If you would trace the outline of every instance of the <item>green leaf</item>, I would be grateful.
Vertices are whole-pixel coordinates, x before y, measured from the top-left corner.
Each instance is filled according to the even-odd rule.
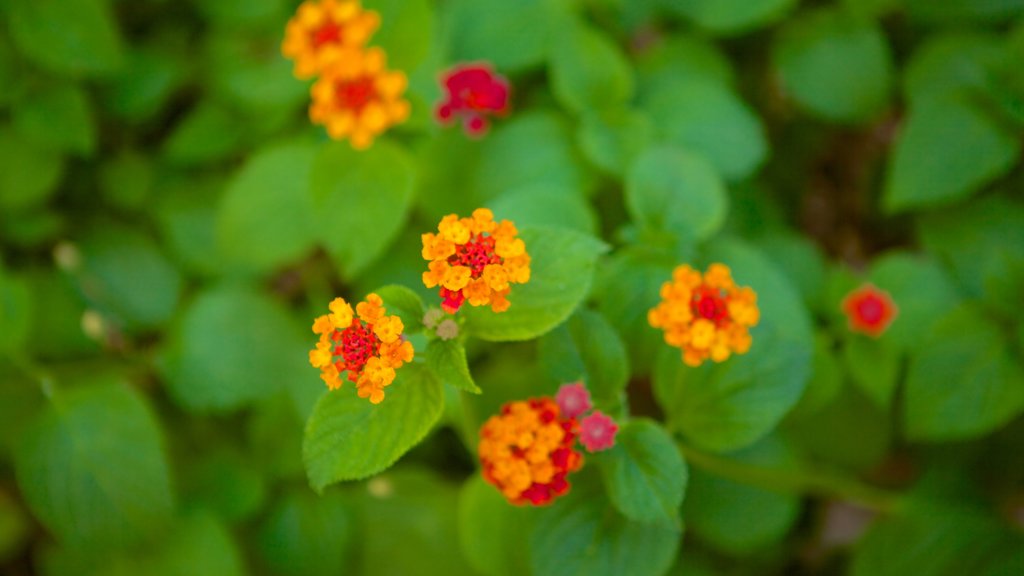
[[[307,144],[291,143],[267,147],[255,153],[235,175],[222,198],[217,223],[218,247],[225,260],[245,270],[266,273],[299,259],[311,250],[315,242],[314,212],[309,188],[316,147]]]
[[[33,93],[14,107],[12,117],[15,128],[28,138],[43,148],[58,151],[67,151],[83,156],[90,156],[95,152],[97,135],[89,101],[85,92],[74,84],[49,85],[38,93]]]
[[[597,576],[629,574],[633,576],[657,576],[665,573],[673,562],[681,540],[679,530],[663,523],[642,523],[627,519],[616,512],[599,489],[584,483],[582,479],[576,481],[570,492],[539,512],[530,540],[530,557],[532,573],[550,576]]]
[[[886,180],[883,204],[889,212],[900,212],[910,209],[947,204],[971,195],[1012,168],[1021,154],[1021,141],[971,103],[948,98],[941,98],[916,102],[912,108],[890,161]]]
[[[0,261],[0,328],[0,352],[10,352],[21,348],[26,342],[31,326],[36,295],[30,291],[30,285],[24,279],[9,273],[5,271]]]
[[[221,33],[206,36],[207,48],[204,61],[209,67],[208,75],[210,87],[219,100],[226,100],[232,110],[253,113],[257,117],[273,113],[294,114],[309,100],[309,90],[308,83],[297,81],[292,74],[293,68],[292,62],[284,57],[278,48],[282,32],[275,32],[270,35],[259,36]]]
[[[202,0],[189,0],[194,6],[211,25],[227,29],[242,27],[254,27],[264,24],[276,24],[284,15],[284,8],[287,3],[282,0],[221,0],[217,2],[206,2]]]
[[[898,307],[898,314],[888,329],[880,338],[881,343],[903,350],[911,350],[920,345],[921,335],[929,329],[941,312],[955,307],[960,300],[955,287],[944,270],[933,259],[904,252],[890,252],[875,260],[871,265],[870,278],[875,285],[889,293]]]
[[[363,4],[365,9],[376,11],[380,15],[381,25],[372,38],[373,45],[381,47],[387,54],[388,66],[393,69],[412,71],[423,62],[429,52],[434,31],[434,14],[431,4],[426,0],[366,0]]]
[[[23,277],[27,282],[34,301],[29,325],[28,350],[35,359],[78,359],[96,354],[101,351],[98,343],[87,336],[82,328],[81,322],[86,306],[80,291],[71,278],[66,274],[50,269],[41,268],[27,272]]]
[[[912,55],[904,75],[904,91],[911,102],[942,96],[971,95],[983,94],[990,89],[998,71],[1008,61],[1008,54],[1003,45],[1003,38],[993,34],[969,33],[952,33],[928,37]]]
[[[76,274],[83,292],[100,310],[110,314],[129,331],[158,328],[170,319],[176,308],[181,294],[183,279],[178,271],[151,239],[133,229],[109,225],[92,231],[81,241],[82,269]]]
[[[616,509],[628,518],[636,521],[678,523],[687,480],[687,468],[671,436],[661,427],[651,420],[641,419],[629,422],[619,430],[614,447],[601,462],[603,473],[609,496]]]
[[[173,96],[175,92],[188,78],[188,67],[184,57],[173,49],[169,49],[165,43],[155,42],[149,46],[135,46],[126,56],[124,65],[119,71],[105,86],[101,93],[103,108],[114,116],[132,122],[140,122],[157,114]]]
[[[319,493],[332,483],[363,478],[376,474],[389,467],[411,448],[422,440],[441,415],[443,404],[442,385],[432,372],[417,363],[410,363],[399,369],[395,381],[388,387],[384,401],[378,405],[371,404],[367,399],[358,397],[353,385],[336,391],[323,393],[307,423],[303,446],[303,457],[310,485]]]
[[[819,412],[833,400],[842,389],[845,375],[833,349],[832,339],[820,332],[815,335],[814,355],[812,361],[811,375],[804,393],[799,402],[790,414],[790,418],[797,418]]]
[[[1024,0],[945,0],[941,5],[928,0],[902,0],[905,8],[912,17],[930,23],[954,23],[963,26],[967,22],[974,20],[982,22],[994,22],[1011,18],[1024,13]]]
[[[773,47],[773,59],[780,72],[784,90],[810,112],[828,120],[853,123],[866,121],[878,115],[886,106],[891,92],[892,76],[892,60],[886,39],[880,29],[870,21],[858,19],[836,10],[825,9],[812,12],[788,23],[782,30]]]
[[[649,117],[643,112],[627,109],[613,109],[586,113],[582,116],[577,134],[577,139],[582,150],[588,160],[601,169],[613,175],[622,176],[640,153],[650,145],[654,138],[654,126]]]
[[[131,210],[138,210],[151,207],[150,194],[153,188],[154,174],[154,165],[146,156],[133,150],[125,149],[103,161],[99,171],[99,188],[105,200],[115,207]]]
[[[629,375],[629,361],[625,347],[620,337],[601,314],[581,307],[567,321],[538,340],[538,359],[548,375],[558,382],[565,383],[583,379],[597,407],[610,412],[622,402]]]
[[[735,34],[776,21],[797,4],[796,0],[662,0],[667,8],[691,19],[699,26],[721,34]]]
[[[354,276],[380,256],[402,228],[412,202],[415,174],[412,162],[403,149],[386,142],[378,142],[367,151],[355,151],[346,143],[333,143],[324,146],[314,161],[312,176],[312,190],[314,207],[319,217],[318,224],[320,238],[346,274]]]
[[[373,291],[382,298],[384,307],[389,315],[396,315],[402,320],[405,334],[422,332],[425,312],[424,305],[420,296],[408,288],[397,285],[387,285]]]
[[[107,0],[9,0],[7,8],[11,35],[16,45],[24,55],[43,67],[55,72],[75,75],[84,74],[98,74],[110,72],[121,64],[121,40]]]
[[[569,228],[593,235],[598,232],[597,216],[589,202],[577,191],[560,186],[537,182],[503,193],[487,203],[498,219],[507,219],[515,223],[517,227],[524,228],[548,226]]]
[[[488,483],[478,474],[474,474],[466,482],[460,492],[457,512],[460,546],[464,556],[474,569],[487,576],[516,576],[529,573],[528,557],[523,552],[528,547],[529,523],[534,516],[528,508],[512,506],[496,488]]]
[[[794,526],[799,516],[801,507],[799,497],[773,492],[710,474],[695,466],[691,472],[683,513],[693,534],[716,549],[734,555],[746,554],[779,543]],[[733,459],[756,468],[793,469],[796,465],[786,445],[770,436],[763,441],[740,452],[728,455]]]
[[[243,144],[241,120],[228,108],[214,101],[203,101],[196,105],[179,121],[163,144],[163,156],[172,164],[190,165],[206,163],[222,159],[238,150]]]
[[[687,241],[703,240],[715,234],[725,221],[728,200],[724,185],[713,167],[703,158],[673,147],[654,147],[647,150],[629,167],[625,184],[625,202],[633,221],[643,227],[670,232]]]
[[[160,365],[161,372],[175,401],[187,410],[197,412],[234,410],[259,399],[267,397],[287,386],[316,386],[315,371],[308,364],[307,350],[314,344],[313,334],[306,340],[286,309],[274,300],[252,289],[237,285],[223,284],[205,289],[190,303],[177,323],[172,327]]]
[[[495,313],[488,307],[463,307],[466,318],[465,327],[469,334],[489,341],[512,341],[529,340],[545,334],[570,316],[588,293],[597,257],[607,249],[603,243],[590,236],[564,229],[546,228],[523,229],[520,234],[531,257],[531,279],[526,284],[514,285],[508,299],[512,306],[505,312]]]
[[[735,75],[730,60],[714,43],[700,35],[695,34],[683,35],[679,33],[667,36],[637,56],[637,69],[638,87],[642,98],[665,88],[695,81],[708,81],[717,82],[727,87],[735,85]]]
[[[514,2],[506,2],[499,0],[454,0],[446,5],[448,20],[448,36],[451,47],[450,59],[454,62],[477,61],[490,62],[501,71],[516,72],[542,64],[548,52],[551,23],[558,21],[555,17],[564,11],[557,3],[546,0],[525,0]]]
[[[761,313],[760,323],[750,331],[753,341],[749,353],[731,357],[723,363],[706,362],[696,369],[683,364],[680,351],[663,343],[654,370],[654,389],[656,398],[666,414],[670,429],[681,431],[695,444],[702,448],[717,451],[735,450],[751,444],[768,433],[800,399],[810,374],[813,340],[808,316],[796,292],[782,274],[756,251],[736,241],[718,242],[712,251],[710,261],[723,263],[729,266],[738,285],[751,287],[757,294],[757,304]]]
[[[768,143],[758,117],[732,92],[717,82],[705,80],[695,80],[689,83],[668,86],[652,93],[643,100],[643,107],[650,115],[659,134],[670,143],[705,156],[728,181],[736,181],[751,175],[765,161],[768,151]]]
[[[852,335],[847,338],[842,351],[843,362],[847,372],[854,383],[873,401],[882,409],[888,410],[892,403],[899,380],[902,356],[898,349],[884,345],[877,340],[861,335]]]
[[[97,548],[131,542],[157,531],[170,519],[174,505],[159,424],[142,398],[120,381],[84,385],[59,392],[49,407],[41,413],[25,432],[15,455],[15,466],[19,487],[34,515],[64,543]]]
[[[356,528],[341,493],[331,492],[318,497],[305,490],[293,490],[275,506],[261,526],[258,538],[261,545],[259,549],[261,555],[274,573],[284,576],[317,576],[343,573],[354,562],[353,538]]]
[[[631,67],[620,49],[601,32],[576,19],[572,19],[563,23],[558,34],[553,37],[552,48],[549,60],[549,72],[552,91],[555,97],[566,109],[579,114],[592,110],[612,108],[625,104],[633,94],[633,81]]]
[[[60,156],[37,147],[25,141],[13,130],[0,125],[0,206],[5,212],[21,210],[43,204],[54,193],[63,173],[64,165]]]
[[[465,348],[461,341],[456,339],[448,340],[434,339],[429,342],[426,352],[426,364],[441,382],[449,384],[463,391],[478,394],[482,392],[473,380],[469,370]]]
[[[906,384],[905,423],[908,436],[915,440],[944,441],[972,438],[985,434],[1005,424],[1024,410],[1024,375],[1019,364],[1012,361],[1006,336],[984,318],[980,310],[964,305],[943,316],[924,337],[912,357]]]

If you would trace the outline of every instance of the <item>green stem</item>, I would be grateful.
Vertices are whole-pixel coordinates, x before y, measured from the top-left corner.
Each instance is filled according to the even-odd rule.
[[[792,469],[768,468],[714,454],[701,451],[677,441],[680,452],[688,462],[710,473],[741,483],[776,492],[800,495],[812,494],[842,499],[885,513],[897,511],[901,505],[900,495],[858,481],[829,471],[808,469],[805,465]]]

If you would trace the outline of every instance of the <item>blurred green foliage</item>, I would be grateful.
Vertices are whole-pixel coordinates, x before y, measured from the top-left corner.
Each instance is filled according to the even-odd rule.
[[[1024,572],[1024,0],[365,0],[382,22],[373,40],[408,77],[412,117],[362,153],[329,139],[306,119],[309,83],[296,80],[278,49],[295,0],[0,0],[0,572],[13,575],[242,574],[724,575],[803,574],[999,576]],[[507,401],[554,394],[561,382],[585,380],[597,406],[622,425],[615,448],[586,458],[569,494],[543,509],[514,508],[476,471],[478,428]],[[457,337],[439,340],[421,320],[438,296],[423,287],[419,237],[447,213],[466,215],[481,205],[516,223],[533,259],[531,282],[514,288],[508,313],[465,308]],[[720,261],[757,294],[762,317],[750,353],[691,369],[646,321],[662,284],[683,261],[701,268]],[[351,385],[328,395],[306,357],[316,338],[307,327],[336,295],[356,302],[372,290],[403,320],[417,353],[377,407],[357,397]],[[444,69],[467,61],[489,61],[512,85],[512,109],[479,141],[432,121]],[[900,309],[896,322],[877,340],[850,331],[838,303],[864,281],[888,291]]]

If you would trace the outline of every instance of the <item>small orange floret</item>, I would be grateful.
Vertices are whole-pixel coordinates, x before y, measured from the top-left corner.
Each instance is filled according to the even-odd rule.
[[[439,287],[443,310],[451,314],[456,313],[467,300],[471,306],[490,306],[494,312],[503,312],[511,306],[506,297],[511,291],[510,284],[523,284],[530,280],[530,259],[524,241],[517,237],[518,232],[510,221],[494,222],[492,211],[482,208],[474,211],[471,217],[461,218],[453,214],[444,217],[439,224],[437,233],[422,234],[422,256],[429,262],[428,271],[423,273],[423,281],[427,288]]]
[[[663,329],[665,342],[681,349],[683,361],[688,365],[696,367],[709,358],[715,362],[723,362],[733,354],[743,354],[749,350],[751,343],[749,329],[758,323],[760,316],[755,292],[749,288],[736,286],[726,265],[712,264],[704,275],[687,265],[678,266],[674,271],[672,280],[663,284],[661,290],[661,302],[648,312],[648,322],[653,327]]]
[[[898,314],[898,308],[888,293],[869,283],[861,286],[847,295],[842,302],[842,309],[848,319],[850,329],[876,338],[883,334]]]
[[[307,0],[301,4],[286,26],[285,38],[281,47],[283,55],[295,61],[294,74],[298,79],[306,79],[320,73],[334,62],[351,58],[353,53],[361,51],[380,24],[380,18],[376,12],[363,9],[357,0]]]
[[[491,417],[482,428],[478,451],[485,480],[497,487],[512,504],[545,505],[571,488],[566,476],[582,466],[584,456],[573,448],[579,431],[576,419],[561,416],[558,404],[551,397],[507,403],[499,414]]]
[[[321,370],[321,377],[331,391],[342,386],[341,374],[347,372],[347,379],[356,384],[359,397],[368,398],[372,404],[379,404],[384,398],[384,388],[393,382],[398,368],[413,359],[414,352],[412,344],[403,337],[404,325],[399,317],[387,315],[381,299],[377,294],[369,294],[365,302],[358,303],[354,315],[351,305],[341,298],[335,298],[330,305],[331,314],[318,317],[313,323],[313,332],[319,335],[319,341],[309,355],[310,365]]]

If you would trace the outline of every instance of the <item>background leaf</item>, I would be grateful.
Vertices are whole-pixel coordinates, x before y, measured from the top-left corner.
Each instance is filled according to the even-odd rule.
[[[616,436],[615,445],[601,461],[602,470],[609,497],[617,510],[630,519],[642,522],[680,523],[679,511],[682,504],[688,476],[686,465],[670,435],[652,420],[641,419],[631,421],[622,426]]]

